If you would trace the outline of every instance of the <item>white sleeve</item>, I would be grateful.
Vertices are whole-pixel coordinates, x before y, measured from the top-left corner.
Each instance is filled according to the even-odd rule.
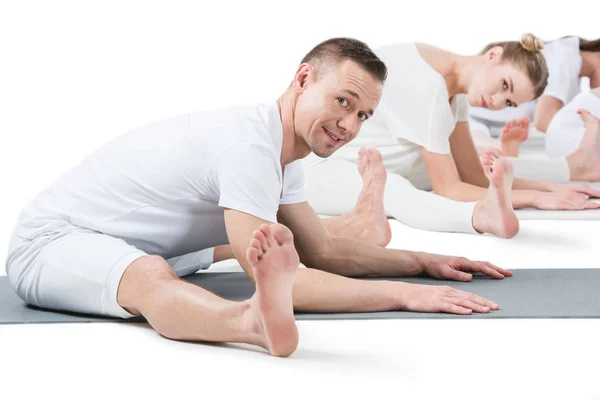
[[[545,134],[545,145],[546,153],[552,158],[565,157],[571,154],[577,150],[584,134],[585,127],[582,119],[576,111],[570,107],[563,107],[552,119]]]
[[[219,189],[219,206],[225,208],[231,208],[257,217],[270,222],[277,222],[276,216],[281,192],[281,184],[279,172],[279,157],[268,146],[247,142],[242,142],[234,145],[228,149],[214,166]]]
[[[449,138],[455,125],[454,118],[448,99],[444,94],[445,91],[439,90],[441,85],[439,85],[435,93],[430,111],[428,124],[425,128],[425,135],[422,145],[427,151],[442,154],[450,154]]]
[[[465,94],[461,94],[456,96],[453,100],[455,102],[456,112],[456,121],[459,122],[469,121],[469,111],[468,96]]]
[[[543,96],[550,96],[559,100],[565,104],[570,101],[570,94],[578,92],[580,67],[572,55],[564,45],[557,45],[546,56],[549,74],[547,87],[544,91]]]
[[[280,204],[297,204],[306,201],[304,172],[302,162],[302,160],[296,160],[286,166],[283,179],[283,186],[284,186],[282,199],[280,200]]]

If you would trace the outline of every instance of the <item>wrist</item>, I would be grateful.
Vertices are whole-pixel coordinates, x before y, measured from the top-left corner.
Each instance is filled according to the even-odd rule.
[[[388,281],[382,281],[385,286],[384,291],[386,299],[389,303],[385,307],[391,310],[407,310],[407,296],[409,296],[408,291],[410,287],[409,283],[402,282]]]
[[[538,202],[538,198],[543,192],[536,191],[532,190],[524,190],[518,192],[518,196],[514,196],[513,201],[513,206],[515,209],[520,208],[524,208],[528,207],[533,208],[537,208]]]
[[[561,184],[552,182],[541,182],[540,184],[542,192],[543,191],[552,192],[556,192],[561,190],[562,186]]]
[[[411,256],[413,257],[415,268],[414,274],[412,275],[417,275],[425,273],[427,265],[429,264],[429,259],[430,261],[431,256],[429,253],[421,252],[411,252]]]

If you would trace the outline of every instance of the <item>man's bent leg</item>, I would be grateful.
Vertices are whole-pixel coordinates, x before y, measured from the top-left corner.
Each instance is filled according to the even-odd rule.
[[[280,297],[292,295],[281,291],[292,284],[288,280],[293,281],[298,262],[291,235],[285,235],[290,230],[280,225],[274,225],[273,231],[266,225],[263,232],[256,232],[248,250],[248,256],[256,282],[256,292],[252,298],[243,302],[234,302],[223,299],[197,286],[181,280],[165,260],[156,256],[146,256],[134,261],[126,270],[119,285],[117,299],[119,305],[133,314],[142,314],[154,329],[162,335],[173,339],[224,342],[241,342],[261,346],[274,355],[286,356],[294,352],[298,344],[298,334],[292,310],[279,310]]]

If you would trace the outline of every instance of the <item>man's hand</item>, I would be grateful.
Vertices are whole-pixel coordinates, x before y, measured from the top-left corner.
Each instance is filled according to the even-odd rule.
[[[462,291],[446,286],[437,286],[429,285],[411,284],[400,282],[394,282],[394,284],[403,285],[403,287],[398,288],[399,296],[399,308],[404,311],[427,312],[439,312],[457,314],[486,313],[492,310],[498,310],[497,304],[474,294]]]
[[[496,266],[488,262],[472,261],[462,257],[446,256],[423,253],[419,255],[419,259],[423,266],[423,272],[432,277],[439,279],[463,281],[470,281],[473,275],[467,272],[480,272],[484,274],[497,279],[501,279],[512,276],[512,272]]]

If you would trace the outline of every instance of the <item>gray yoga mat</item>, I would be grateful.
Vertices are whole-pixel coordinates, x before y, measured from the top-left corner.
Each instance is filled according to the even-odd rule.
[[[359,313],[300,313],[296,314],[297,320],[367,319],[408,318],[600,318],[600,269],[520,269],[513,271],[513,277],[497,280],[476,274],[471,282],[440,281],[428,278],[414,277],[398,279],[406,282],[436,285],[448,285],[486,297],[500,305],[499,310],[486,314],[474,314],[467,316],[461,316],[441,313],[389,312]],[[145,320],[141,317],[125,320],[43,310],[26,305],[13,291],[6,277],[0,277],[0,324],[37,323],[95,322],[107,321],[126,322],[140,322]],[[233,300],[241,300],[251,297],[255,287],[243,272],[226,273],[204,273],[192,274],[184,279],[192,283],[197,284],[223,297]]]

